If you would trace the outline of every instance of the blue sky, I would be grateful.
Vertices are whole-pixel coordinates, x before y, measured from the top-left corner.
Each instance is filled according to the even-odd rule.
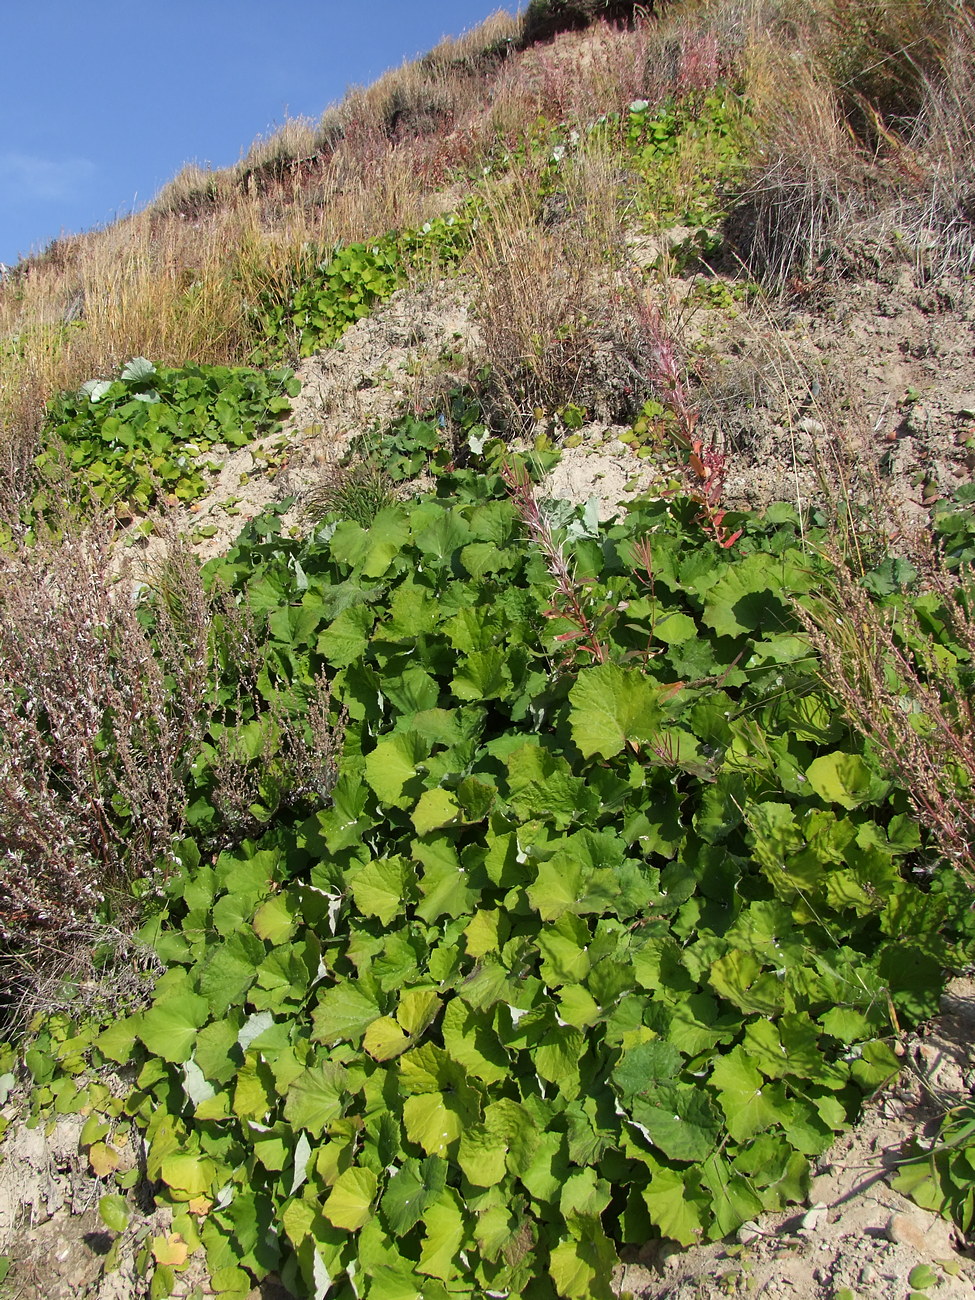
[[[518,0],[276,0],[125,0],[23,0],[5,7],[0,32],[4,54],[0,90],[0,262],[10,264],[61,235],[100,226],[143,205],[189,161],[222,167],[235,163],[251,143],[290,117],[317,117],[352,84],[368,84],[386,70],[427,51],[444,35],[459,35],[501,7],[516,13]]]

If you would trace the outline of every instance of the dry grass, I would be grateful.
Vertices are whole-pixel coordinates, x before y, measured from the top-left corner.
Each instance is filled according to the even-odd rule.
[[[619,254],[619,230],[614,220],[618,197],[606,172],[595,162],[567,168],[566,184],[542,203],[536,177],[524,172],[484,188],[484,207],[469,259],[474,285],[475,310],[483,340],[484,358],[491,368],[493,394],[507,426],[522,433],[542,412],[549,414],[568,403],[585,403],[585,387],[600,350],[612,339],[614,309],[609,293],[614,253]],[[594,261],[594,248],[602,250]]]
[[[0,889],[0,937],[6,946],[38,932],[65,934],[90,923],[106,898],[118,904],[130,878],[152,878],[153,867],[180,821],[185,795],[182,778],[187,752],[195,750],[196,704],[204,696],[207,662],[204,627],[172,628],[163,643],[172,654],[154,652],[140,623],[136,606],[116,585],[118,564],[112,553],[111,526],[106,522],[0,554],[0,832],[4,867]],[[176,672],[183,708],[172,711],[167,674]]]
[[[865,241],[890,253],[898,240],[928,276],[961,273],[975,261],[975,227],[970,219],[975,178],[975,133],[970,126],[975,58],[975,20],[969,9],[950,0],[900,0],[878,5],[865,0],[826,0],[805,12],[784,8],[772,16],[767,5],[755,9],[764,20],[754,27],[744,58],[747,87],[762,126],[764,142],[760,161],[731,221],[730,233],[748,269],[779,290],[795,278],[808,278],[855,262]]]
[[[21,464],[50,396],[142,354],[161,362],[244,362],[255,341],[252,311],[262,292],[287,293],[319,256],[318,250],[419,223],[473,191],[485,166],[521,148],[540,120],[578,130],[640,98],[652,103],[731,78],[748,94],[761,124],[761,154],[729,230],[751,271],[779,288],[849,259],[860,238],[891,242],[894,230],[924,276],[952,273],[975,265],[975,129],[971,126],[975,40],[970,10],[949,0],[821,0],[813,7],[784,0],[699,0],[620,27],[601,22],[524,49],[524,22],[501,12],[465,35],[349,94],[317,123],[297,120],[254,144],[238,165],[220,173],[186,167],[150,208],[103,231],[62,241],[24,265],[0,287],[0,439]],[[583,316],[595,320],[578,269],[616,243],[611,221],[594,222],[589,203],[586,230],[568,239],[538,229],[531,212],[498,213],[488,221],[477,254],[483,305],[510,304],[510,324],[498,327],[509,396],[521,403],[551,405],[561,380],[576,391]],[[592,15],[614,17],[596,3]]]

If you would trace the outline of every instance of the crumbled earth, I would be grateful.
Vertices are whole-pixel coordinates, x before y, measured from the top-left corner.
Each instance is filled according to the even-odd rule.
[[[874,270],[872,277],[838,280],[810,289],[808,296],[779,304],[753,297],[745,287],[696,263],[680,274],[659,273],[657,296],[687,367],[690,397],[699,411],[698,435],[724,453],[724,504],[727,508],[755,508],[781,499],[797,503],[886,500],[891,533],[920,523],[925,505],[970,480],[975,469],[975,284],[963,281],[926,285],[915,264],[906,262]],[[245,523],[273,503],[296,498],[282,525],[299,532],[304,524],[303,503],[342,456],[355,435],[429,407],[436,395],[465,380],[480,364],[480,336],[462,280],[399,292],[346,332],[338,346],[303,361],[297,371],[303,388],[283,429],[226,455],[205,499],[170,515],[170,524],[191,537],[194,551],[204,560],[224,552]],[[607,518],[638,495],[670,490],[679,481],[693,491],[680,451],[663,438],[638,452],[623,427],[594,421],[562,440],[562,457],[542,493],[580,503],[596,497],[601,517]],[[661,254],[656,244],[633,249],[640,262]],[[152,556],[161,544],[133,537],[134,544]]]
[[[169,525],[193,539],[192,549],[203,561],[224,553],[247,522],[275,503],[294,496],[296,504],[283,518],[284,528],[301,529],[304,497],[341,458],[355,435],[392,422],[407,411],[424,411],[439,391],[461,382],[467,372],[457,369],[458,356],[471,357],[480,339],[459,285],[449,282],[416,291],[401,290],[346,332],[337,346],[302,361],[296,372],[302,387],[282,428],[242,448],[227,452],[205,498],[168,516]],[[160,544],[133,538],[151,556],[159,551]],[[198,535],[200,529],[214,532],[205,538]]]

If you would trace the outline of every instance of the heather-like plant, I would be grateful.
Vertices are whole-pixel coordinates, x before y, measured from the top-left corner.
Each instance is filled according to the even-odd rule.
[[[167,874],[173,838],[191,824],[201,837],[229,844],[266,825],[282,806],[321,803],[329,789],[338,731],[325,680],[289,684],[274,665],[265,616],[240,611],[232,597],[205,584],[200,569],[170,536],[168,558],[149,574],[149,596],[139,596],[131,568],[112,545],[112,521],[103,519],[0,552],[0,944],[10,952],[45,935],[66,936],[102,916],[128,913],[135,894],[150,892]]]

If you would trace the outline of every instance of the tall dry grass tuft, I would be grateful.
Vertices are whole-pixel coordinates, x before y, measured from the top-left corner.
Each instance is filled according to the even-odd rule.
[[[763,144],[750,180],[728,227],[742,261],[772,287],[783,288],[791,277],[806,277],[854,262],[864,241],[892,255],[895,246],[913,257],[925,276],[963,273],[975,259],[975,227],[971,195],[975,190],[975,134],[970,127],[975,59],[975,19],[969,7],[950,0],[897,0],[891,4],[862,0],[826,0],[808,9],[787,6],[777,12],[758,0],[743,61],[747,88],[762,128]]]
[[[468,261],[474,281],[475,310],[483,340],[484,358],[491,367],[493,395],[507,427],[520,433],[528,428],[541,411],[548,414],[571,402],[585,403],[587,381],[604,350],[612,346],[615,312],[610,290],[620,251],[621,236],[615,215],[618,207],[618,179],[591,158],[577,165],[566,165],[563,183],[542,202],[538,176],[524,171],[484,188],[484,204]]]

